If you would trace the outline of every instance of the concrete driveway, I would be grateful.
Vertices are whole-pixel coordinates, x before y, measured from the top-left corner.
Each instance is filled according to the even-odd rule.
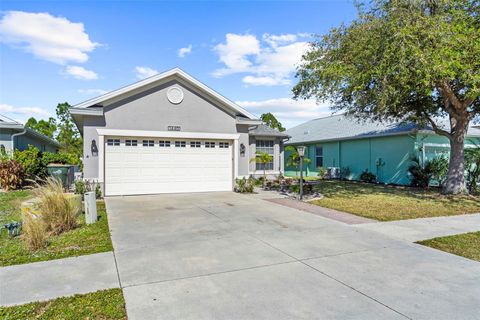
[[[371,231],[352,226],[262,200],[255,196],[230,193],[209,193],[147,196],[113,197],[106,200],[118,271],[126,302],[129,319],[406,319],[477,319],[480,312],[480,263],[396,239]]]

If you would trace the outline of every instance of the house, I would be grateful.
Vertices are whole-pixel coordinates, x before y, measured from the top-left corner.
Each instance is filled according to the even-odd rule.
[[[5,116],[0,115],[0,150],[7,152],[11,152],[13,150],[18,150],[22,151],[27,149],[30,144],[41,151],[45,151],[55,153],[60,148],[60,144],[56,141],[30,128],[26,127],[22,124]]]
[[[291,137],[287,144],[295,146],[302,145],[307,146],[306,156],[310,159],[310,163],[306,166],[311,175],[318,175],[318,167],[333,168],[333,172],[343,172],[347,179],[358,180],[362,172],[366,170],[376,175],[378,181],[384,183],[406,185],[410,183],[408,168],[411,164],[412,157],[417,157],[422,163],[442,154],[447,155],[450,149],[448,138],[437,135],[430,129],[422,129],[411,123],[396,123],[362,122],[344,115],[335,115],[309,121],[286,131]],[[465,144],[467,148],[480,144],[480,128],[471,127],[468,132]],[[291,167],[286,167],[286,176],[296,176],[296,168]],[[288,159],[287,153],[284,159]]]
[[[269,152],[274,160],[268,166],[268,175],[275,175],[283,172],[283,140],[286,135],[265,128],[259,119],[180,69],[176,68],[73,106],[70,112],[84,139],[84,178],[97,181],[102,187],[104,196],[188,192],[231,191],[237,178],[264,173],[250,160],[257,151]]]

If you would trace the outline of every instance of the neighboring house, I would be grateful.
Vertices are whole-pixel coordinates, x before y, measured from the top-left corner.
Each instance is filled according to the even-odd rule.
[[[338,168],[337,172],[349,172],[347,179],[358,180],[361,173],[366,170],[376,175],[380,183],[408,185],[410,181],[408,170],[412,157],[418,157],[421,163],[443,154],[447,156],[450,150],[448,138],[437,135],[431,130],[419,129],[415,124],[399,123],[359,122],[355,119],[341,115],[335,115],[310,121],[285,131],[292,138],[285,144],[294,146],[303,145],[307,146],[307,156],[311,161],[307,167],[310,175],[318,175],[318,167],[330,168],[328,167]],[[476,144],[480,145],[480,128],[470,127],[465,143],[466,147],[472,147]],[[289,166],[286,170],[286,175],[291,176],[296,175],[296,169]],[[284,159],[288,159],[287,153]]]
[[[5,116],[0,115],[0,150],[5,150],[6,153],[16,149],[22,151],[26,149],[31,145],[37,148],[41,151],[45,151],[55,153],[60,148],[60,144],[56,141],[30,128],[25,127],[24,125]]]
[[[268,171],[270,175],[283,172],[283,140],[286,135],[265,128],[259,119],[178,68],[168,71],[71,107],[70,112],[84,139],[84,179],[99,181],[105,195],[121,195],[190,192],[219,191],[233,190],[235,178],[263,173],[250,160],[257,150],[269,152],[274,156]]]

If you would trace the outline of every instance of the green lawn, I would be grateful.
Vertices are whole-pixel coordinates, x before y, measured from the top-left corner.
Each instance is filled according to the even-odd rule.
[[[444,251],[467,258],[478,261],[480,261],[480,232],[474,232],[472,233],[468,233],[451,236],[443,237],[436,238],[428,240],[417,242],[420,244]]]
[[[84,215],[79,216],[79,227],[69,232],[64,233],[58,236],[50,237],[46,248],[33,252],[28,251],[19,237],[9,238],[4,229],[0,238],[0,266],[4,266],[28,263],[96,253],[109,251],[113,250],[110,237],[107,218],[104,203],[99,201],[97,204],[97,208],[99,219],[97,223],[89,225],[84,224]],[[2,225],[7,222],[20,220],[20,211],[19,204],[23,201],[31,196],[31,192],[22,190],[13,192],[4,193],[0,193],[0,222]]]
[[[315,188],[324,195],[323,199],[314,201],[311,203],[321,206],[351,213],[357,215],[382,221],[387,221],[440,216],[456,215],[480,212],[480,198],[469,196],[445,196],[440,194],[437,190],[427,191],[404,187],[385,186],[345,181],[327,181],[323,180]]]
[[[7,307],[0,307],[0,319],[11,320],[44,320],[90,320],[88,319],[108,320],[127,319],[124,299],[121,289],[109,289],[86,294],[60,298],[43,302],[36,302],[17,306]]]

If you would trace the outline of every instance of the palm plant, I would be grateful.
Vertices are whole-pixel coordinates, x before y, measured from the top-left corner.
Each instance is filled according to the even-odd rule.
[[[300,157],[297,148],[294,146],[288,146],[284,149],[289,153],[289,155],[287,159],[287,166],[290,167],[294,167],[296,172],[296,176],[298,176],[298,174],[300,163]],[[304,157],[303,160],[306,170],[306,176],[308,176],[308,166],[311,162],[312,161],[308,157]]]
[[[265,152],[256,151],[256,155],[254,158],[250,159],[251,162],[255,162],[261,164],[262,164],[263,170],[264,179],[263,180],[263,186],[265,189],[266,177],[266,168],[267,164],[273,161],[273,156]]]

